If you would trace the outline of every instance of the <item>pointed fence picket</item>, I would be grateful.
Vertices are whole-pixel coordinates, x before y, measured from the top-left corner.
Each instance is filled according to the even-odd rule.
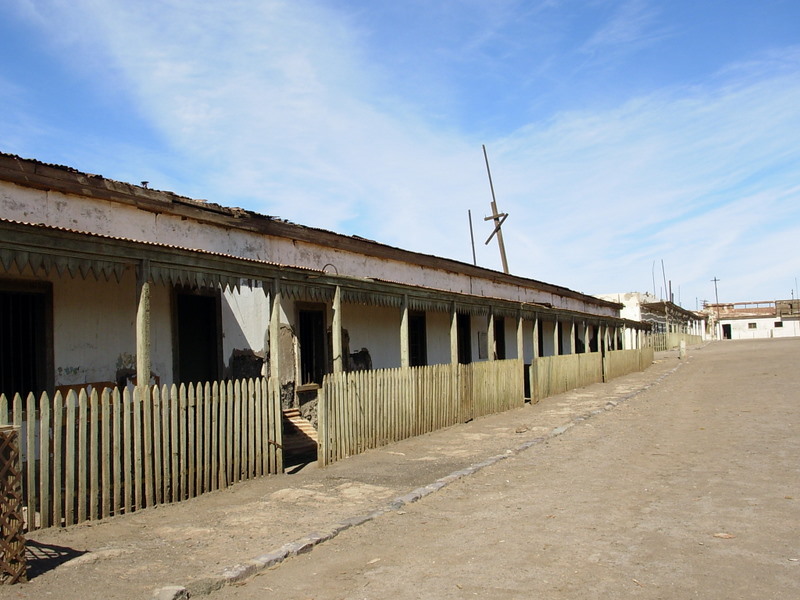
[[[318,461],[324,465],[387,444],[440,429],[481,416],[522,406],[524,402],[524,367],[520,360],[502,360],[464,365],[440,365],[330,374],[325,376],[318,398],[319,434]]]
[[[256,380],[128,389],[80,390],[61,394],[7,398],[0,394],[0,424],[15,424],[23,434],[20,442],[27,530],[69,525],[135,511],[155,505],[181,501],[246,479],[282,472],[282,434],[279,389],[265,378]]]

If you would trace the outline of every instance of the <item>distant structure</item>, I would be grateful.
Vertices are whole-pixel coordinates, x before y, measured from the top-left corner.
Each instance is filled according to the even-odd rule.
[[[596,297],[606,300],[617,302],[623,305],[620,314],[623,318],[649,324],[653,333],[673,333],[693,335],[706,340],[709,334],[707,326],[708,318],[706,314],[687,310],[670,301],[662,300],[649,293],[629,292],[628,293],[602,294]]]
[[[720,338],[729,340],[786,337],[800,336],[800,299],[790,300],[758,301],[731,303],[704,303],[704,311],[712,322],[718,320],[717,325]]]

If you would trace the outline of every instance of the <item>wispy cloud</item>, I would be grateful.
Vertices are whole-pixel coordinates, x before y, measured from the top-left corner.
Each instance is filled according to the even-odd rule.
[[[659,11],[649,0],[625,0],[619,3],[613,1],[613,12],[608,20],[602,23],[582,46],[580,51],[593,55],[609,53],[615,54],[632,52],[644,45],[651,44],[662,39],[666,34],[664,27],[657,19]]]
[[[112,175],[155,170],[140,178],[185,194],[239,205],[307,224],[370,237],[393,245],[471,261],[466,209],[473,209],[480,263],[498,269],[497,249],[482,245],[490,230],[482,221],[491,200],[480,143],[487,143],[500,208],[511,214],[504,231],[513,272],[589,292],[650,290],[652,261],[664,259],[670,277],[689,295],[701,295],[713,275],[730,282],[729,292],[740,300],[754,296],[768,278],[800,272],[800,261],[792,246],[769,247],[766,237],[781,245],[800,238],[796,181],[800,180],[800,152],[791,133],[800,129],[800,49],[788,49],[725,69],[703,85],[675,85],[631,98],[617,106],[566,111],[493,133],[442,121],[419,107],[426,91],[393,85],[385,66],[373,60],[362,24],[355,14],[321,2],[198,3],[185,0],[132,2],[55,1],[36,4],[51,16],[52,33],[73,32],[59,43],[81,57],[74,68],[92,72],[115,91],[135,100],[139,118],[168,143],[161,156],[138,150],[132,142],[119,140],[120,156],[107,158],[94,169]],[[590,37],[584,49],[599,52],[631,44],[646,44],[664,32],[650,4],[631,0]],[[461,46],[476,54],[509,25],[501,19],[460,39]],[[444,94],[471,93],[454,78],[439,82]]]

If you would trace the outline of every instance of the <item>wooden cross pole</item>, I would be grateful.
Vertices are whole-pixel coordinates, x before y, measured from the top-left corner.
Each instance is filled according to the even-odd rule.
[[[498,242],[504,273],[508,274],[509,270],[505,250],[501,227],[509,214],[498,212],[491,174],[485,145],[482,145],[492,197],[491,207],[492,209],[492,215],[485,217],[485,221],[494,220],[495,228],[485,243],[487,246],[496,234]]]

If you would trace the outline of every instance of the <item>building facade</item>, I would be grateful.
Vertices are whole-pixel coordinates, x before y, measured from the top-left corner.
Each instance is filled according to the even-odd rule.
[[[438,257],[403,250],[358,237],[293,224],[280,219],[87,174],[68,168],[0,153],[0,313],[5,324],[0,329],[2,394],[50,391],[77,386],[123,386],[137,382],[141,376],[160,384],[245,378],[262,375],[279,376],[288,404],[318,386],[325,372],[514,358],[530,363],[534,357],[618,347],[636,348],[638,331],[648,326],[620,315],[621,304],[557,286]]]
[[[718,334],[721,339],[735,340],[740,339],[756,339],[800,336],[800,300],[778,300],[734,303],[706,304],[705,310],[717,323]]]

